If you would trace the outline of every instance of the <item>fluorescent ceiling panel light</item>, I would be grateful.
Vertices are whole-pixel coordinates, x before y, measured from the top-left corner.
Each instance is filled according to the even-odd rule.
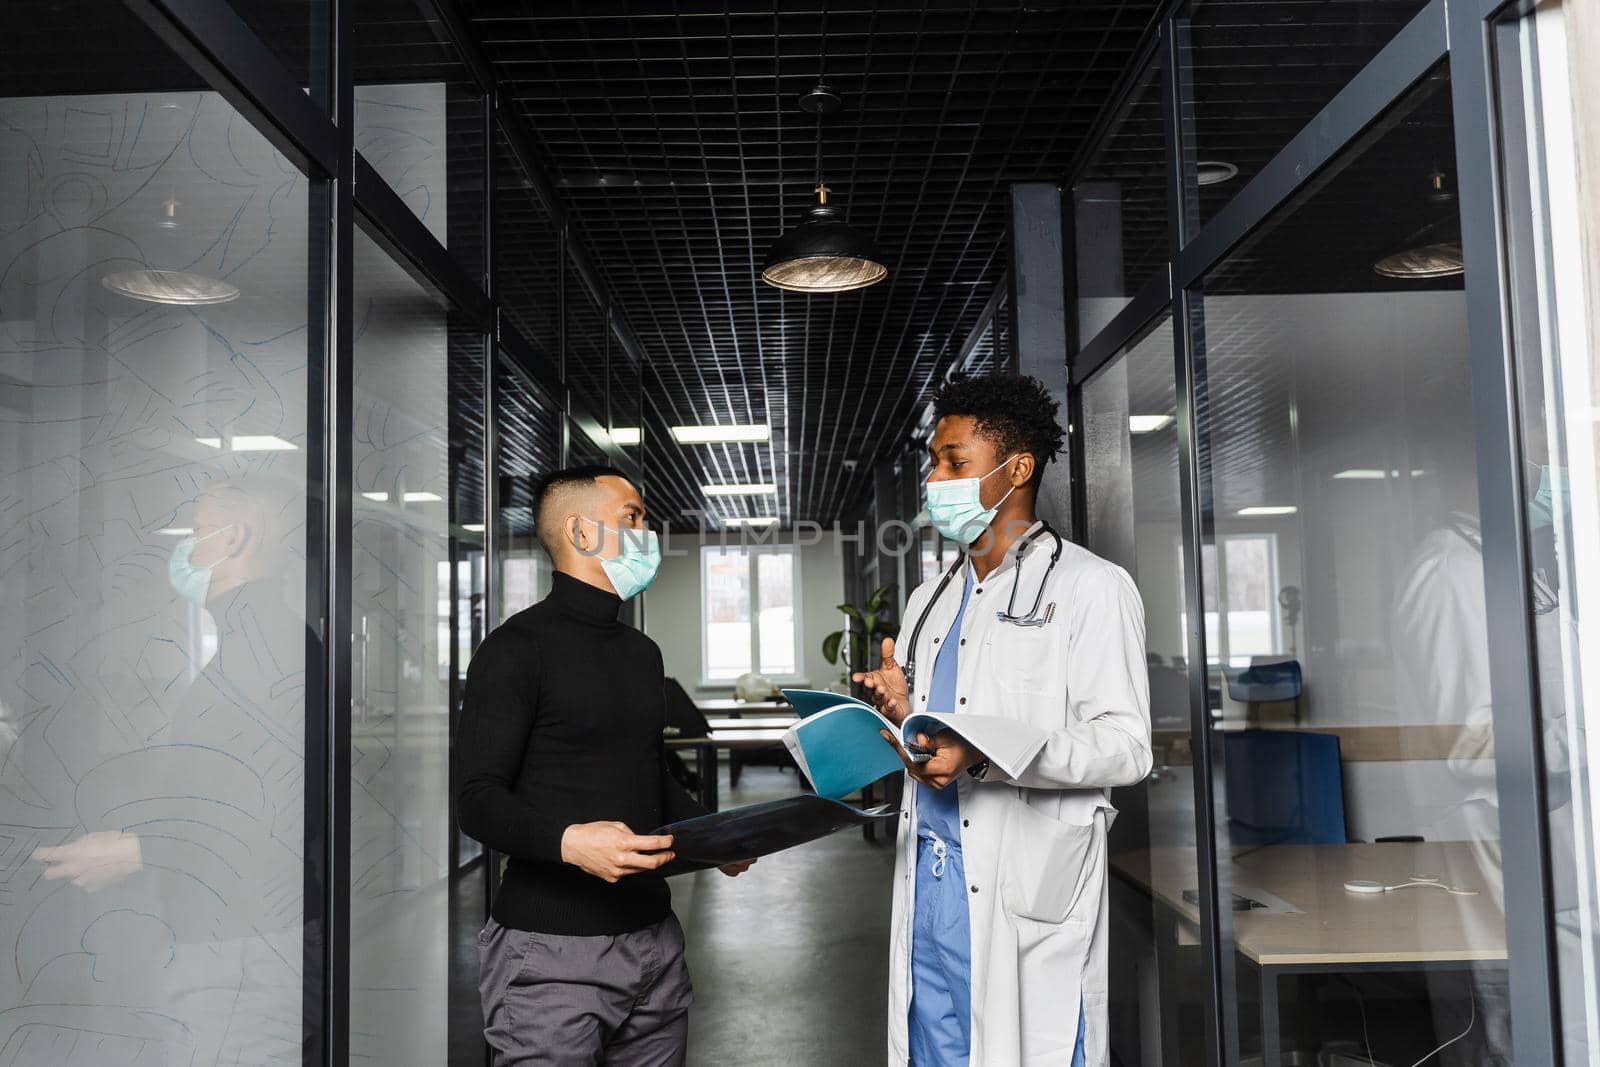
[[[405,502],[439,502],[442,498],[435,493],[424,491],[410,491],[402,494],[402,500]]]
[[[370,492],[363,492],[359,495],[369,500],[379,502],[386,502],[389,498],[389,493],[382,491],[372,491]]]
[[[194,533],[193,528],[170,527],[157,530],[157,535],[182,536],[187,536]]]
[[[236,452],[257,451],[297,451],[297,446],[281,438],[271,435],[257,435],[239,436],[235,435],[229,441],[231,449]]]
[[[473,533],[481,533],[485,531],[485,524],[479,523],[463,524],[461,528],[465,531]]]
[[[1129,425],[1130,433],[1137,434],[1151,433],[1164,429],[1175,421],[1173,415],[1161,414],[1136,414],[1129,417]]]
[[[1294,514],[1298,511],[1297,506],[1251,506],[1238,510],[1237,515],[1243,517],[1279,516]]]
[[[610,432],[610,436],[613,442],[620,446],[635,446],[640,444],[642,440],[642,427],[615,427]]]
[[[208,447],[219,449],[223,447],[222,439],[218,437],[196,437],[196,442]]]
[[[724,518],[720,521],[727,527],[769,527],[778,523],[779,519],[775,516],[762,516]]]
[[[777,495],[777,485],[770,483],[746,483],[739,484],[703,485],[701,490],[709,496]]]
[[[679,444],[703,444],[753,442],[758,443],[770,441],[770,425],[730,424],[723,425],[675,426],[670,430]]]

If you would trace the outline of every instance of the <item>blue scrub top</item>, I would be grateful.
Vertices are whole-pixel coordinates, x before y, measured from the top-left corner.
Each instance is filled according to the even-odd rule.
[[[958,787],[953,784],[940,791],[918,782],[916,799],[918,840],[914,912],[912,919],[911,962],[912,997],[909,1021],[910,1061],[920,1067],[968,1064],[970,1048],[970,925],[961,841]],[[962,621],[975,580],[970,561],[965,568],[961,605],[947,634],[941,640],[930,682],[927,705],[930,711],[953,712],[957,711],[957,665]]]

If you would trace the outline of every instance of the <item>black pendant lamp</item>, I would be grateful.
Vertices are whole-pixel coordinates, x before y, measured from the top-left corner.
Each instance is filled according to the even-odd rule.
[[[1428,177],[1427,205],[1439,212],[1439,217],[1406,238],[1400,251],[1380,258],[1372,267],[1380,276],[1409,281],[1426,280],[1457,276],[1464,273],[1464,262],[1456,197],[1444,172],[1436,168]]]
[[[817,201],[805,220],[782,236],[771,248],[761,271],[763,281],[778,288],[803,293],[835,293],[864,288],[882,281],[888,272],[882,257],[869,237],[845,223],[837,208],[828,202],[829,188],[821,181],[821,117],[839,109],[842,99],[821,83],[799,100],[802,109],[817,116]]]

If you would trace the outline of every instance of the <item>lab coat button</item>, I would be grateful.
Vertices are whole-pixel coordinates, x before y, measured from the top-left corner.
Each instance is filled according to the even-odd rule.
[[[979,891],[978,887],[974,884],[971,888],[971,893],[977,894]]]
[[[970,820],[964,819],[962,823],[963,827],[970,827]]]
[[[965,697],[961,697],[958,702],[962,705],[966,705],[967,701]]]

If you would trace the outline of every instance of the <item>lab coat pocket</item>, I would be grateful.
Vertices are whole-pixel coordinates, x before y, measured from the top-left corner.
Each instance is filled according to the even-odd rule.
[[[1057,925],[1071,918],[1087,883],[1095,842],[1094,826],[1062,822],[1019,800],[1010,807],[1000,852],[1004,859],[1000,881],[1001,903],[1009,916]]]
[[[989,640],[988,657],[993,668],[989,675],[1003,694],[1036,696],[1042,692],[1048,679],[1050,660],[1055,653],[1052,635],[1047,628],[1025,627],[1001,623]]]

